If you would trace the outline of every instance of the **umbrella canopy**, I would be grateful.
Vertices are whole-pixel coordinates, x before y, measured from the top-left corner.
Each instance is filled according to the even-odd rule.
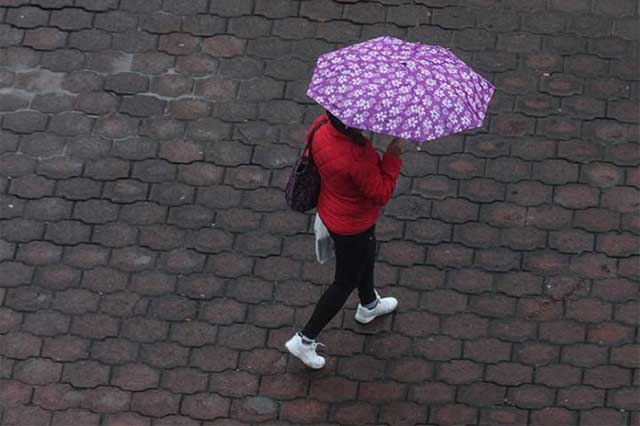
[[[317,62],[307,95],[350,127],[381,133],[422,142],[482,126],[488,105],[494,91],[494,86],[474,71],[445,47],[408,42],[387,36],[373,39],[322,55]]]

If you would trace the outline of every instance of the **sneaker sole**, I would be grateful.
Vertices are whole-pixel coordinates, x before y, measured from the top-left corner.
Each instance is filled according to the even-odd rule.
[[[356,323],[357,322],[361,324],[367,324],[373,321],[374,319],[378,317],[379,316],[370,317],[372,318],[364,319],[358,318],[358,316],[355,316]]]

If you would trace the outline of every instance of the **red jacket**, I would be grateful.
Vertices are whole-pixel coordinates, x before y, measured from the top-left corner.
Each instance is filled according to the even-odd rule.
[[[381,158],[369,140],[362,146],[354,143],[332,126],[325,114],[314,119],[311,130],[322,120],[328,120],[316,131],[312,144],[313,158],[321,177],[321,188],[317,208],[318,213],[327,228],[336,234],[349,235],[363,232],[376,223],[382,207],[387,203],[393,194],[402,163],[399,156],[386,153]]]

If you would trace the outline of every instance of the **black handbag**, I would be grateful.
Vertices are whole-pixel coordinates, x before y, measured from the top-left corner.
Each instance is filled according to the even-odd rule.
[[[312,141],[316,131],[328,120],[323,120],[311,130],[302,155],[295,165],[290,175],[287,183],[285,187],[285,197],[287,204],[292,210],[304,213],[316,207],[320,189],[320,176],[313,159],[312,148]]]

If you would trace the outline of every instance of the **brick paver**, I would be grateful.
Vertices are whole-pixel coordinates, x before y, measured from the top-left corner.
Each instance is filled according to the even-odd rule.
[[[0,425],[353,425],[635,425],[640,421],[639,258],[640,226],[638,12],[637,0],[54,0],[0,0]],[[287,211],[281,189],[299,152],[305,127],[320,110],[303,94],[318,54],[382,34],[448,46],[498,87],[484,129],[431,142],[421,151],[408,151],[397,190],[379,225],[378,285],[401,300],[398,313],[363,328],[353,321],[355,297],[322,336],[329,362],[322,372],[309,372],[283,351],[282,343],[305,322],[334,269],[314,262],[311,216]]]

